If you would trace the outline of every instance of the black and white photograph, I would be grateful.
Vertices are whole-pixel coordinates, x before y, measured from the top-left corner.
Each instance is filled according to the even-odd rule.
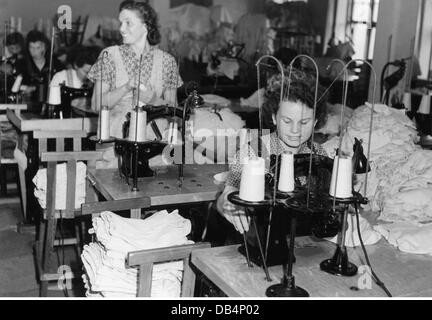
[[[78,300],[81,304],[94,300],[150,300],[152,309],[162,319],[226,318],[267,319],[269,310],[292,310],[294,301],[324,303],[432,299],[432,0],[0,0],[0,300]]]

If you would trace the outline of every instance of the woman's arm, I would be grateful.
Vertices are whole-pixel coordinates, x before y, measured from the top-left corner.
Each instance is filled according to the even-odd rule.
[[[109,109],[112,109],[120,100],[122,98],[127,94],[132,91],[133,88],[128,81],[125,85],[118,88],[109,91],[109,87],[107,83],[96,80],[93,92],[92,101],[92,110],[99,112],[99,106],[101,105],[108,106]],[[102,104],[100,101],[102,95]]]

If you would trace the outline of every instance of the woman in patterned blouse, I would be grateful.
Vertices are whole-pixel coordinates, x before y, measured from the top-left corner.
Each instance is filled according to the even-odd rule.
[[[123,41],[122,45],[108,47],[102,51],[97,61],[92,67],[88,75],[89,79],[96,83],[91,107],[98,112],[101,105],[106,106],[110,109],[110,136],[122,138],[122,126],[126,119],[126,115],[136,104],[134,93],[139,90],[139,104],[151,104],[155,105],[174,104],[176,100],[176,91],[182,84],[175,59],[170,54],[159,49],[155,46],[160,42],[160,35],[157,24],[157,15],[153,8],[146,2],[130,1],[125,1],[120,4],[119,12],[120,30]],[[104,158],[111,163],[106,166],[117,166],[112,146],[108,156],[106,151]],[[166,121],[157,122],[159,129],[162,133],[166,128],[162,127],[167,125]],[[141,71],[139,67],[141,54],[142,56]],[[140,76],[140,84],[137,83]],[[102,101],[99,100],[102,95]]]
[[[266,90],[266,100],[263,104],[263,118],[264,126],[270,127],[273,132],[262,137],[262,157],[269,163],[270,155],[289,151],[295,154],[308,153],[312,152],[319,155],[326,155],[324,149],[315,142],[311,148],[311,138],[313,127],[322,119],[325,109],[325,99],[321,99],[317,104],[315,120],[313,116],[313,111],[315,88],[315,79],[303,72],[293,69],[288,100],[280,102],[280,95],[281,75],[273,76],[269,81]],[[227,194],[239,189],[242,167],[242,163],[245,158],[256,156],[257,152],[256,148],[252,147],[250,143],[246,148],[241,148],[234,161],[230,166],[230,170],[223,193],[217,200],[217,210],[241,233],[247,232],[249,228],[249,220],[245,213],[244,208],[235,205],[227,200]],[[279,139],[275,132],[276,128],[278,131]],[[287,77],[285,83],[289,82]]]

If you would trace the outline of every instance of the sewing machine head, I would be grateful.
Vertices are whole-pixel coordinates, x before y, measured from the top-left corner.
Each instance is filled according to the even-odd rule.
[[[182,119],[184,127],[185,121],[189,120],[194,104],[190,103],[182,108],[174,106],[164,105],[157,106],[151,105],[144,105],[138,109],[142,112],[146,112],[146,124],[150,124],[156,137],[156,140],[140,141],[134,141],[134,139],[129,139],[129,129],[135,127],[131,123],[132,117],[130,111],[126,116],[126,120],[123,125],[123,139],[117,139],[115,142],[115,151],[119,157],[119,167],[120,175],[128,181],[129,178],[137,178],[154,176],[154,172],[149,165],[149,160],[154,157],[163,153],[170,141],[164,140],[160,129],[155,120],[161,118],[168,118],[172,117],[173,121],[177,119]],[[184,130],[182,130],[182,141],[184,141]]]

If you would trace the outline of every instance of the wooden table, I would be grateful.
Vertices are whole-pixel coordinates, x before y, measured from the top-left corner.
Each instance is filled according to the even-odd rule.
[[[7,110],[7,116],[8,120],[14,124],[21,132],[28,132],[38,130],[84,130],[88,132],[97,132],[97,125],[98,117],[69,118],[65,119],[42,119],[39,115],[31,113],[25,113],[17,114],[11,110]]]
[[[155,177],[143,178],[138,179],[138,192],[131,191],[131,186],[121,179],[119,174],[118,169],[99,169],[89,170],[88,177],[91,181],[94,187],[108,200],[132,199],[144,197],[150,197],[151,208],[158,208],[176,205],[194,204],[203,202],[214,201],[224,186],[214,182],[213,175],[227,170],[226,165],[185,165],[184,170],[184,182],[180,188],[178,178],[178,166],[173,166],[157,169],[157,174]],[[131,211],[131,218],[140,218],[140,209]]]
[[[314,241],[307,237],[308,241],[304,247],[295,249],[296,262],[293,268],[296,284],[306,290],[313,297],[386,297],[384,291],[371,280],[371,288],[367,289],[367,269],[361,266],[366,264],[361,248],[348,248],[349,260],[359,266],[359,273],[352,277],[341,277],[328,274],[320,270],[319,263],[324,260],[332,257],[336,246],[332,243],[327,241]],[[266,281],[263,269],[255,265],[251,268],[247,267],[245,257],[238,252],[238,245],[192,251],[192,262],[201,272],[227,295],[235,297],[264,297],[266,289],[271,285],[279,283],[282,276],[282,266],[276,266],[269,267],[271,282]],[[425,296],[432,297],[432,256],[403,253],[382,239],[376,245],[366,246],[370,261],[375,272],[384,283],[393,296]],[[356,291],[349,288],[361,288]]]

